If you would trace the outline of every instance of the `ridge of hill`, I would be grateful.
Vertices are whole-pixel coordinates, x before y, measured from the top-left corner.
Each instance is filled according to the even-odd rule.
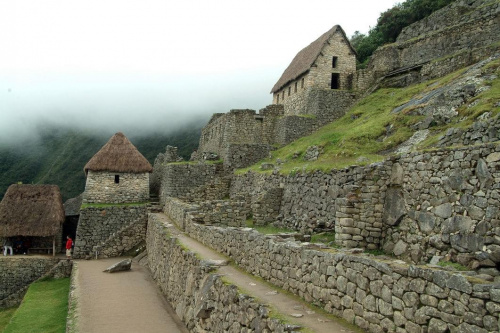
[[[82,168],[88,161],[107,141],[110,137],[76,130],[61,128],[47,128],[40,132],[39,140],[30,140],[15,146],[0,147],[0,199],[12,183],[55,184],[59,186],[64,200],[74,197],[83,192],[85,185],[85,175]],[[155,133],[139,136],[132,136],[131,140],[141,153],[153,164],[154,160],[159,153],[164,152],[166,145],[172,145],[178,147],[179,155],[188,160],[191,153],[197,147],[201,129],[201,124],[193,124],[173,133],[165,134]]]

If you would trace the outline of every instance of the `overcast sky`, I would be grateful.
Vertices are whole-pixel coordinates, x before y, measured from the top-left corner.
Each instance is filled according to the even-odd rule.
[[[130,132],[159,129],[169,131],[200,115],[207,117],[214,112],[225,112],[235,108],[251,108],[257,110],[271,103],[270,90],[296,53],[336,24],[340,24],[349,37],[357,30],[365,33],[375,24],[380,13],[393,6],[397,0],[310,0],[306,1],[258,0],[247,1],[227,0],[139,0],[13,0],[0,2],[0,144],[34,132],[34,125],[41,123],[59,124],[94,128],[107,133],[119,131]]]

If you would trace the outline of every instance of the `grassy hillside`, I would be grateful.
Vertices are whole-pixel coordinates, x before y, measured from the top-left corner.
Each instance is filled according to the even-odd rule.
[[[245,169],[236,170],[239,174],[249,170],[272,173],[272,170],[260,171],[260,166],[263,162],[279,164],[280,172],[285,174],[299,171],[322,170],[326,171],[351,165],[362,165],[382,160],[398,146],[413,135],[417,129],[417,124],[427,117],[417,110],[427,108],[427,103],[405,107],[399,112],[393,112],[398,106],[403,106],[411,100],[418,100],[440,88],[452,91],[450,99],[452,102],[461,101],[462,95],[452,96],[460,90],[453,91],[458,86],[465,87],[473,83],[478,94],[463,104],[456,108],[457,114],[448,123],[432,124],[429,128],[429,136],[416,148],[423,149],[430,149],[449,127],[468,128],[481,115],[488,111],[493,117],[500,112],[500,59],[488,63],[471,73],[469,69],[462,69],[442,78],[403,88],[380,89],[360,101],[341,118],[323,127],[311,135],[297,140],[273,152],[272,157]],[[317,146],[322,153],[316,161],[308,161],[304,159],[305,151],[312,146]],[[281,162],[277,163],[278,158]]]
[[[76,196],[84,190],[85,178],[83,167],[94,154],[106,143],[110,136],[101,136],[84,132],[65,129],[50,128],[40,132],[40,139],[29,141],[14,147],[0,147],[0,199],[11,184],[19,182],[27,184],[57,184],[61,189],[64,200]],[[193,150],[198,146],[201,124],[197,124],[171,134],[160,134],[152,133],[146,136],[130,136],[129,138],[144,156],[153,164],[155,158],[160,152],[164,152],[167,145],[178,146],[181,157],[188,158]]]

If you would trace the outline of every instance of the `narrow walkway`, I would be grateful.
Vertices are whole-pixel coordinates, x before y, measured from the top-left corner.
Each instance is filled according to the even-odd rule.
[[[161,332],[178,333],[187,331],[174,312],[162,296],[155,283],[150,276],[148,271],[145,267],[133,262],[131,271],[114,273],[103,273],[104,269],[121,260],[119,257],[114,259],[92,260],[87,261],[83,260],[76,261],[78,266],[76,281],[78,327],[80,333],[114,333],[135,332],[152,333]]]
[[[218,270],[218,274],[223,274],[228,282],[235,285],[245,293],[265,304],[269,305],[281,314],[288,323],[292,323],[308,329],[312,332],[339,333],[348,333],[361,332],[361,330],[354,330],[331,318],[318,313],[304,302],[299,301],[292,297],[286,294],[278,292],[277,288],[273,288],[268,284],[231,266],[221,266]],[[226,260],[226,258],[217,252],[184,234],[172,223],[164,213],[158,214],[169,229],[169,232],[177,238],[188,249],[198,254],[201,259],[208,260]]]

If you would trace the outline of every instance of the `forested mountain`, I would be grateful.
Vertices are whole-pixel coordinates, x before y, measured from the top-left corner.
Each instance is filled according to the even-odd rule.
[[[98,135],[93,133],[63,128],[46,128],[40,131],[38,138],[19,143],[13,146],[0,146],[0,198],[2,198],[6,190],[11,184],[21,182],[27,184],[55,184],[59,185],[64,200],[76,196],[84,190],[85,184],[84,166],[89,160],[109,139],[112,134],[106,135]],[[146,135],[135,135],[124,133],[138,149],[152,164],[159,153],[164,152],[167,145],[179,147],[179,154],[186,159],[189,159],[191,153],[198,145],[199,137],[204,120],[168,134],[153,133]]]

